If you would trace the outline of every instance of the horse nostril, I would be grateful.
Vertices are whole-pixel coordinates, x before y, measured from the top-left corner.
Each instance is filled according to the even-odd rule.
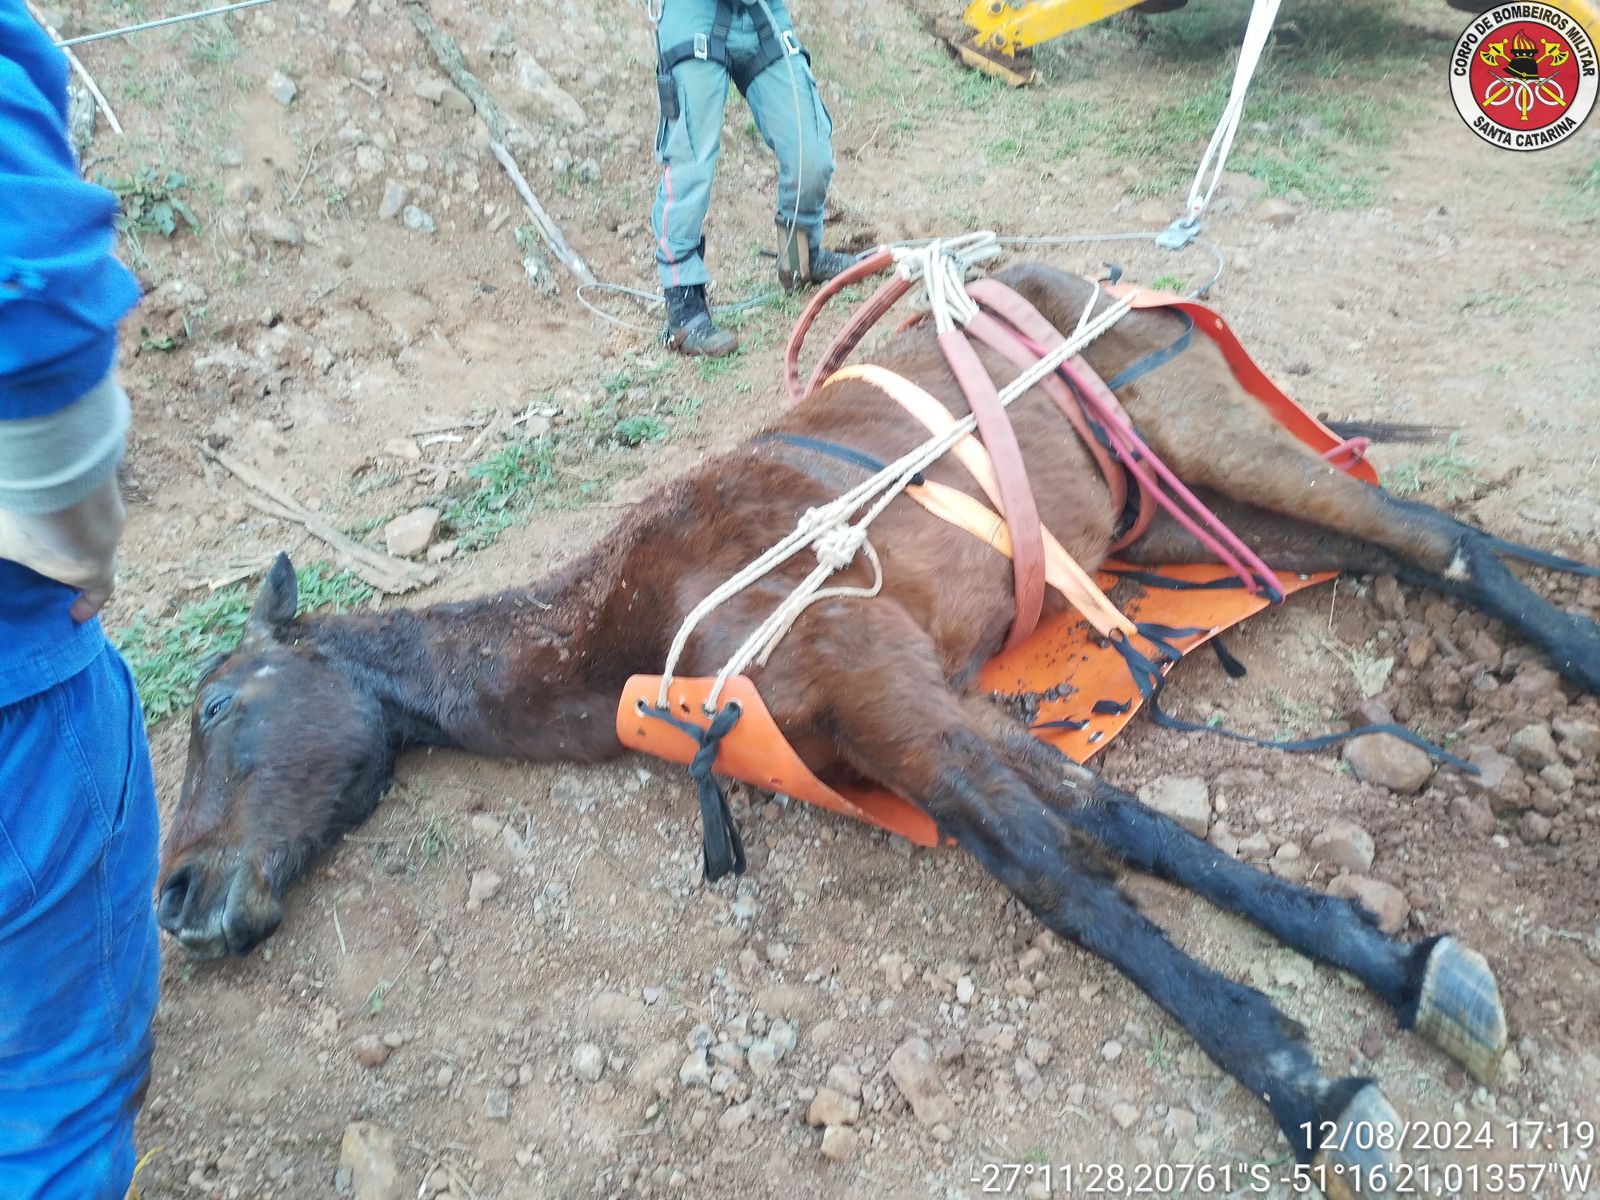
[[[159,898],[157,915],[160,926],[170,933],[177,933],[182,926],[182,919],[194,878],[193,868],[185,866],[172,875],[162,889]]]

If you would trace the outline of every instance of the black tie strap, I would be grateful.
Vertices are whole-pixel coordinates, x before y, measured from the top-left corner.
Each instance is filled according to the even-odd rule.
[[[688,769],[697,786],[702,822],[704,873],[707,882],[713,882],[730,873],[741,875],[746,871],[746,859],[741,839],[724,794],[712,773],[720,742],[736,725],[743,711],[738,701],[730,701],[717,712],[708,726],[704,728],[676,717],[668,709],[640,704],[641,715],[664,721],[696,741],[699,747]]]

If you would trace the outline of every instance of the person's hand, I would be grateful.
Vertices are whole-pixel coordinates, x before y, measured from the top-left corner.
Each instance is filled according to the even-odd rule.
[[[100,612],[113,592],[116,562],[115,549],[126,522],[126,513],[114,473],[108,480],[78,504],[57,513],[26,515],[0,510],[0,559],[12,560],[54,581],[81,590],[70,611],[74,621],[85,622]]]

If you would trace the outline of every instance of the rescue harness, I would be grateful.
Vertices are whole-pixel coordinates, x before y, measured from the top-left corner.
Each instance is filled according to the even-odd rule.
[[[759,44],[755,57],[747,62],[735,63],[731,61],[727,45],[728,34],[739,9],[750,7],[739,0],[718,0],[711,30],[670,46],[658,46],[657,87],[663,118],[675,121],[680,114],[673,71],[684,63],[697,60],[716,64],[724,68],[742,95],[746,94],[751,83],[773,65],[789,57],[802,56],[809,65],[810,58],[791,28],[778,29],[766,11],[756,22]]]
[[[1184,654],[1290,593],[1336,576],[1275,573],[1203,505],[1144,442],[1114,393],[1180,356],[1198,330],[1217,344],[1237,381],[1290,432],[1341,470],[1376,486],[1362,439],[1342,441],[1280,390],[1252,360],[1220,316],[1193,300],[1103,280],[1070,339],[1016,292],[993,278],[965,283],[966,269],[992,254],[992,234],[952,242],[874,252],[818,291],[791,334],[785,360],[785,383],[797,403],[831,382],[853,380],[871,385],[930,431],[929,453],[887,465],[858,449],[811,436],[774,431],[757,438],[825,455],[898,483],[856,525],[845,524],[862,502],[835,516],[837,527],[807,536],[807,524],[828,515],[808,512],[790,537],[741,573],[741,578],[763,575],[809,544],[820,565],[716,678],[675,678],[671,669],[694,624],[726,596],[714,592],[685,621],[663,675],[631,677],[618,704],[617,731],[623,745],[688,765],[699,790],[707,880],[745,868],[742,844],[715,775],[725,775],[847,815],[932,847],[942,840],[931,818],[910,800],[865,781],[817,778],[783,736],[742,667],[761,661],[809,601],[825,594],[876,595],[882,571],[864,531],[872,516],[900,492],[1012,559],[1017,614],[1002,652],[981,670],[977,686],[993,694],[1035,698],[1029,730],[1077,762],[1086,762],[1147,703],[1158,725],[1211,732],[1285,750],[1314,750],[1374,731],[1393,734],[1460,768],[1471,767],[1399,725],[1368,727],[1298,742],[1271,742],[1170,717],[1156,703],[1166,673]],[[1036,384],[1052,399],[1092,454],[1121,516],[1111,553],[1135,541],[1162,507],[1215,554],[1221,565],[1173,565],[1149,572],[1108,558],[1096,576],[1084,571],[1040,522],[1004,404]],[[928,290],[931,310],[903,321],[901,329],[932,318],[938,341],[968,400],[972,416],[961,419],[914,382],[878,366],[844,364],[862,338],[917,281]],[[1184,321],[1177,338],[1103,382],[1076,351],[1134,308],[1161,308]],[[802,388],[798,363],[807,332],[830,299],[846,288],[893,267],[893,273],[844,325]],[[993,506],[922,475],[916,464],[933,462],[946,451],[955,454]],[[871,589],[816,590],[827,575],[848,565],[864,552],[878,580]],[[1024,372],[1001,392],[983,368],[969,338],[992,349]],[[1039,620],[1047,582],[1068,600],[1072,610]],[[1120,584],[1132,593],[1118,608],[1104,593]],[[1243,666],[1217,646],[1229,675],[1243,674]]]

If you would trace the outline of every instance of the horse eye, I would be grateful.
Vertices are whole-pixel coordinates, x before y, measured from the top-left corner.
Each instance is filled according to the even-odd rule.
[[[203,726],[208,726],[216,721],[230,706],[232,702],[232,696],[228,694],[223,694],[213,698],[206,703],[202,711],[201,720]]]

